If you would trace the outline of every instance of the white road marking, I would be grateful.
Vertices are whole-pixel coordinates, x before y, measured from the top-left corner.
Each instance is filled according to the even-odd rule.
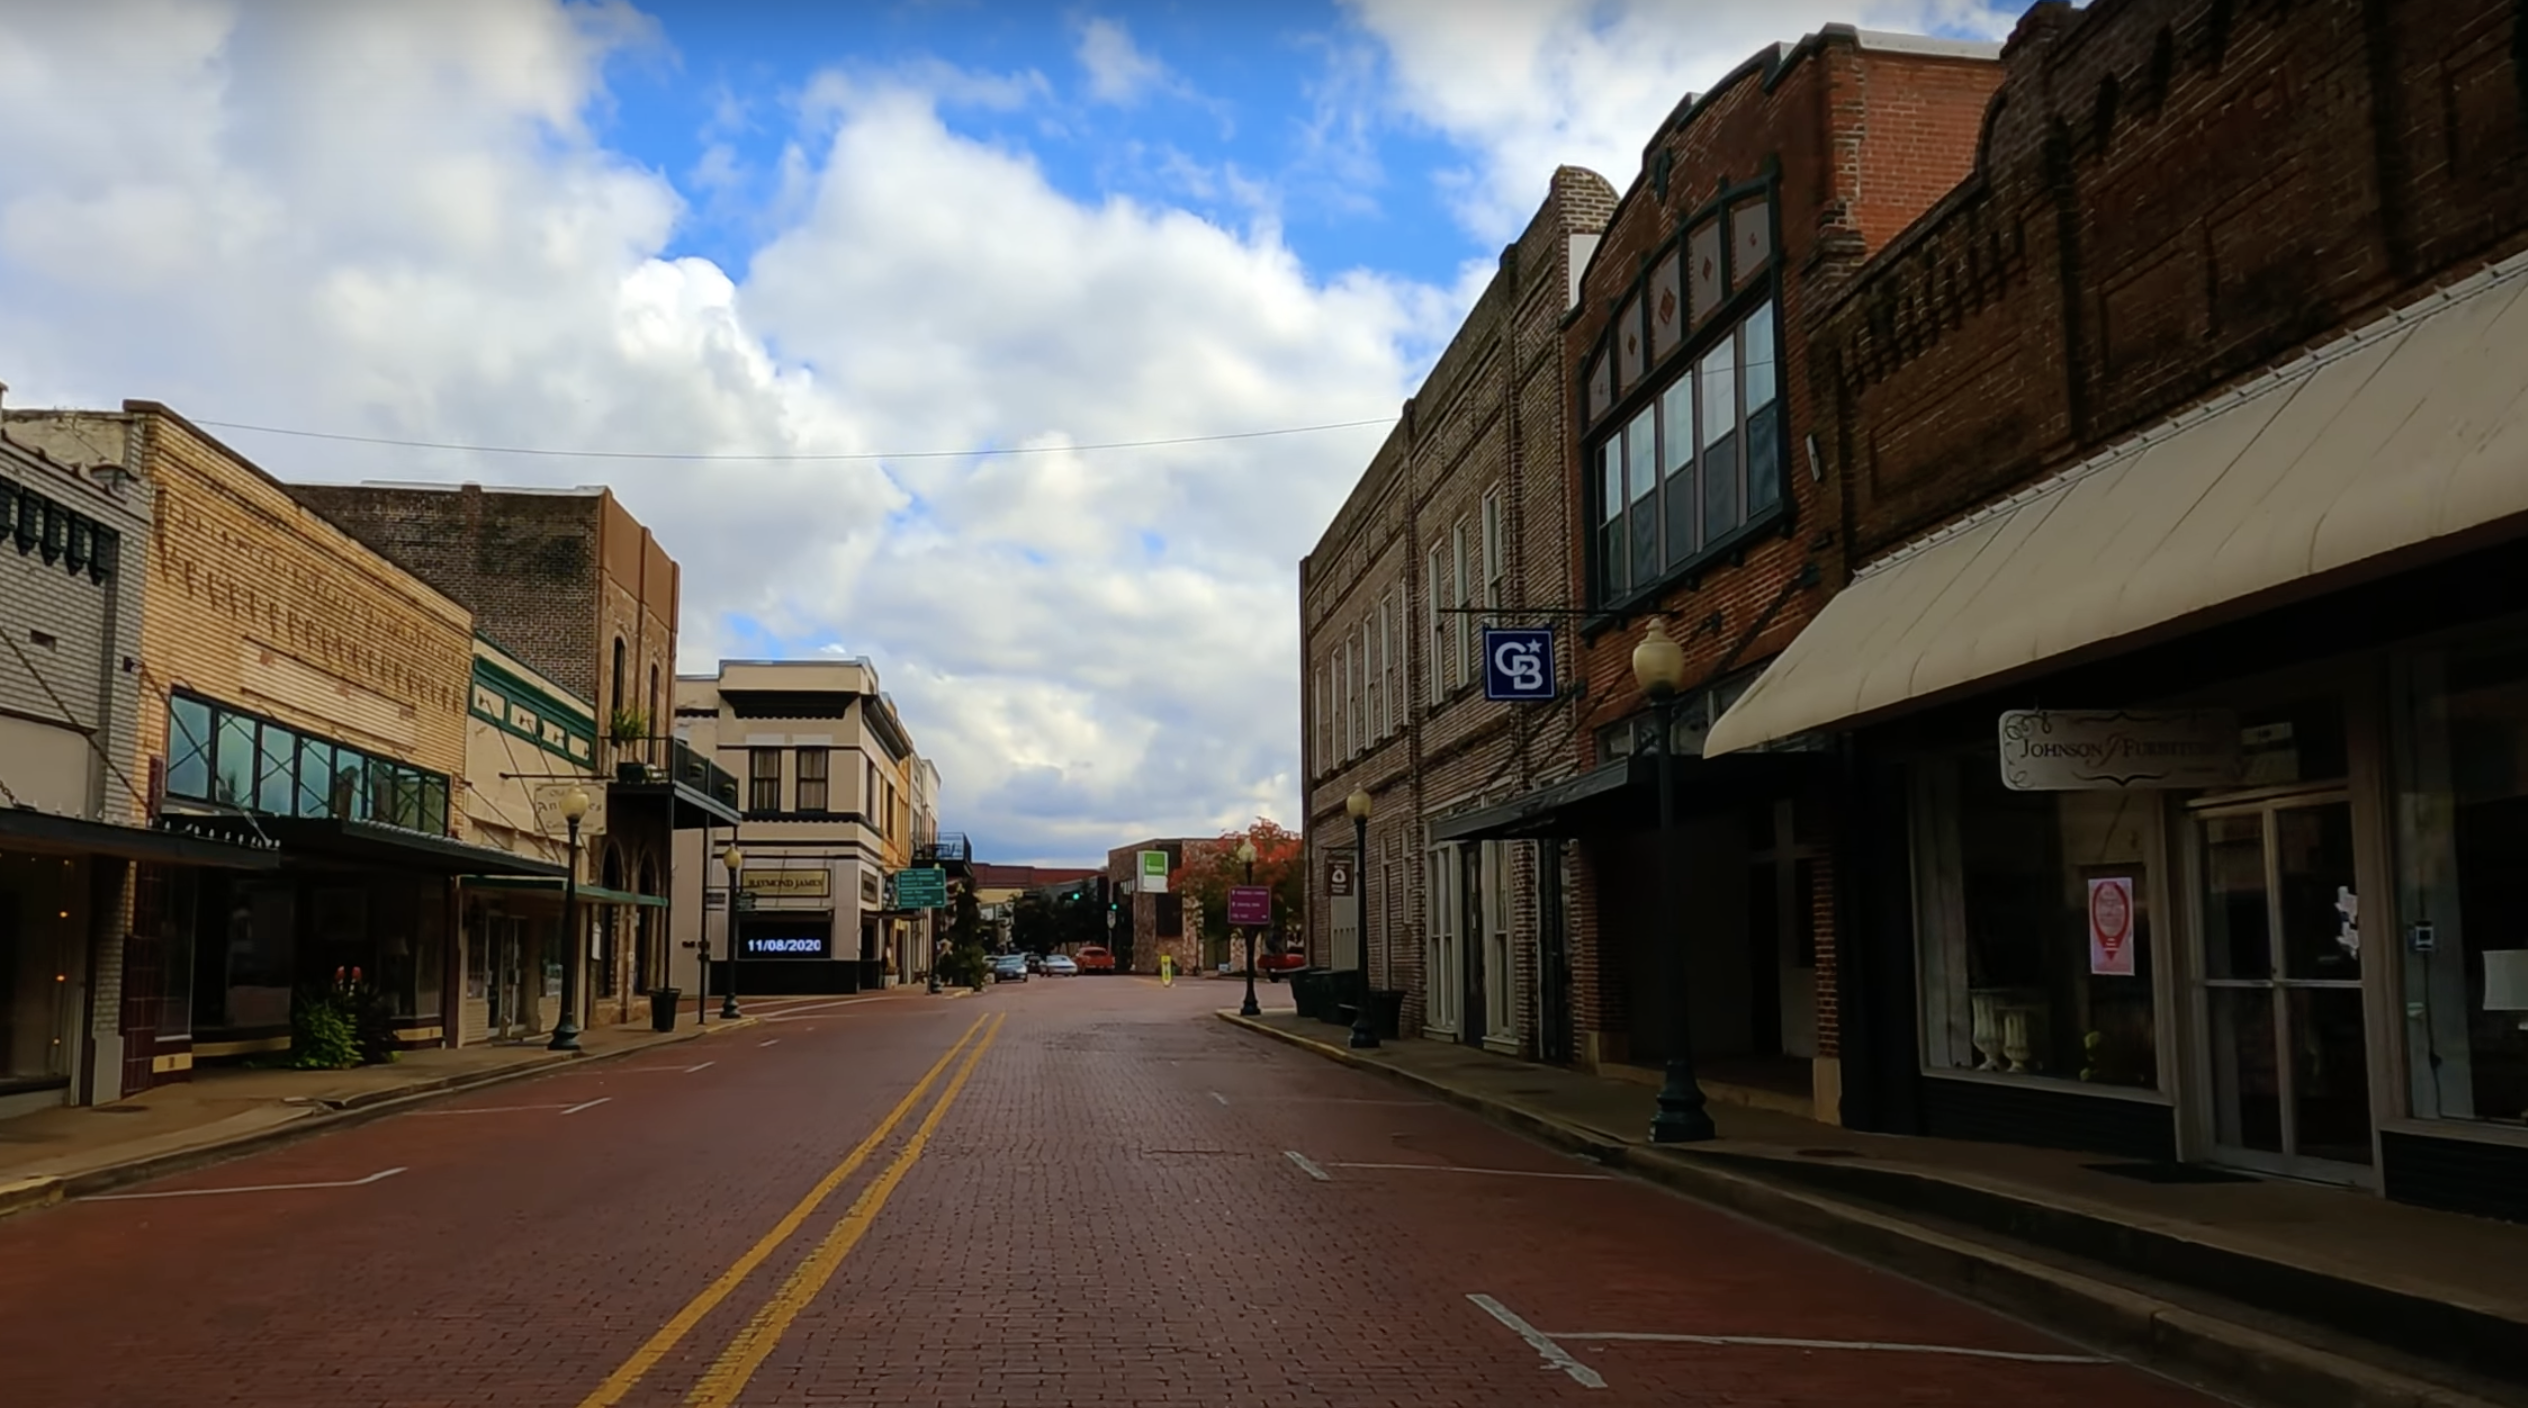
[[[409,1112],[415,1115],[432,1117],[537,1111],[544,1110],[560,1110],[565,1107],[557,1103],[501,1107],[487,1107],[423,1110]]]
[[[778,1038],[767,1040],[759,1043],[759,1049],[769,1047],[778,1043]]]
[[[1229,1103],[1225,1097],[1220,1092],[1212,1091],[1210,1097],[1225,1108]]]
[[[1613,1175],[1590,1173],[1574,1173],[1456,1166],[1447,1164],[1329,1161],[1327,1167],[1385,1170],[1443,1171],[1447,1172],[1571,1180],[1610,1181]]]
[[[1534,1327],[1491,1296],[1471,1293],[1468,1299],[1529,1343],[1544,1359],[1546,1367],[1560,1370],[1585,1388],[1604,1389],[1607,1382],[1598,1372],[1574,1358],[1552,1337]]]
[[[1297,1150],[1285,1150],[1286,1156],[1311,1177],[1319,1181],[1330,1181],[1330,1177],[1324,1169]]]
[[[1555,1332],[1556,1340],[1702,1344],[1718,1346],[1743,1346],[1935,1354],[2025,1362],[2094,1365],[2115,1362],[2098,1356],[2020,1352],[1923,1344],[1843,1341],[1777,1337],[1631,1332]]]
[[[560,1112],[566,1117],[608,1102],[613,1097],[599,1097],[570,1107]]]
[[[758,1019],[766,1023],[805,1020],[839,1007],[863,1003],[891,1000],[883,997],[861,997],[797,1008],[783,1009],[776,1014]]]
[[[398,1166],[355,1180],[271,1185],[257,1185],[118,1194],[94,1195],[82,1201],[134,1200],[227,1194],[326,1189],[356,1187],[372,1184],[408,1170]]]
[[[685,1073],[693,1073],[708,1068],[716,1063],[712,1061],[706,1061],[695,1065],[683,1068]]]

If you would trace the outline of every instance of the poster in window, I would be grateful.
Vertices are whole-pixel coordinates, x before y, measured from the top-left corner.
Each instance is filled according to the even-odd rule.
[[[1649,291],[1650,350],[1653,360],[1662,359],[1674,352],[1682,339],[1685,326],[1685,313],[1682,294],[1681,255],[1672,250],[1660,260],[1653,273]]]
[[[2088,925],[2091,974],[2099,976],[2135,976],[2135,913],[2133,880],[2129,875],[2088,879]]]
[[[1714,312],[1722,297],[1721,259],[1722,255],[1722,234],[1720,221],[1713,218],[1691,232],[1687,242],[1688,277],[1691,324],[1699,326]]]
[[[1627,392],[1640,382],[1645,362],[1644,335],[1639,302],[1629,301],[1622,306],[1616,325],[1619,391]]]
[[[1771,255],[1771,247],[1768,208],[1763,200],[1753,200],[1736,205],[1730,212],[1732,287],[1742,287],[1765,266]]]

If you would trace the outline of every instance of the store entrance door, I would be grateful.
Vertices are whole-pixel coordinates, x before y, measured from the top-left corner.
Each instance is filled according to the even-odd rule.
[[[524,921],[511,916],[496,916],[486,920],[490,968],[488,979],[488,1026],[495,1037],[522,1036],[532,1029],[524,1004]]]
[[[2346,793],[2330,789],[2270,798],[2233,806],[2205,806],[2195,817],[2195,877],[2199,922],[2195,956],[2198,1030],[2204,1033],[2203,1091],[2215,1158],[2247,1168],[2337,1182],[2372,1182],[2372,1142],[2353,813]]]

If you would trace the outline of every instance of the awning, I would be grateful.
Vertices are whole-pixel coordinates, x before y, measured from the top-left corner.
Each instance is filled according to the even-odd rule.
[[[2390,315],[1887,558],[1858,574],[1709,732],[1707,752],[1729,753],[1825,726],[1844,726],[2033,676],[2528,532],[2528,256],[2520,256]]]
[[[563,879],[543,876],[489,875],[463,875],[459,880],[469,890],[526,891],[560,898],[566,889]],[[583,883],[577,889],[577,895],[582,901],[661,908],[667,908],[670,902],[666,896],[643,894]]]
[[[144,828],[54,815],[24,808],[0,809],[0,847],[56,855],[105,855],[129,860],[243,870],[271,870],[281,863],[276,850],[232,843],[228,838],[174,829]]]
[[[218,835],[248,842],[267,836],[288,860],[319,858],[446,875],[498,875],[563,877],[564,867],[451,838],[376,822],[337,818],[298,818],[226,816],[186,817],[182,825],[200,834]]]
[[[1605,763],[1580,776],[1542,787],[1509,802],[1429,820],[1432,842],[1567,838],[1615,831],[1646,830],[1658,824],[1657,757],[1637,755]],[[1798,791],[1823,762],[1824,754],[1783,751],[1724,758],[1678,756],[1671,765],[1675,807],[1683,815]]]

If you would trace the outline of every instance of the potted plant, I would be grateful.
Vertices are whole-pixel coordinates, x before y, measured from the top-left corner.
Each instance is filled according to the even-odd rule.
[[[649,720],[643,711],[627,707],[618,707],[611,714],[608,725],[608,739],[616,747],[616,772],[618,781],[639,782],[650,780],[649,765],[644,760],[624,757],[625,752],[647,741],[649,736]]]

